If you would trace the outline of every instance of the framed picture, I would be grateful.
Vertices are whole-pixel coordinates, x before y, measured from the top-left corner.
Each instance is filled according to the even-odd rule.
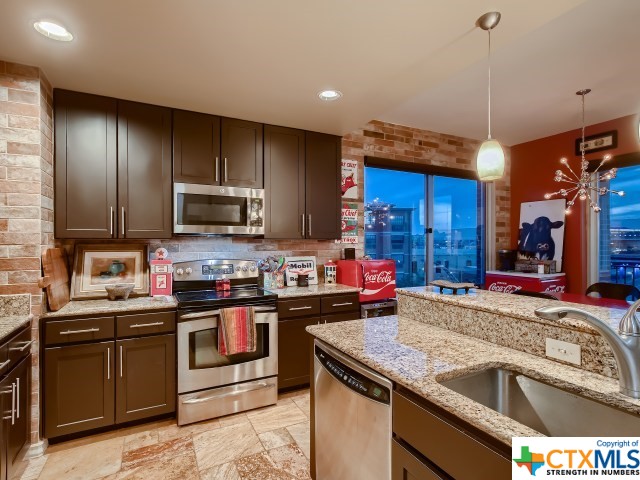
[[[611,131],[585,137],[584,148],[586,154],[617,148],[618,143],[617,130]],[[578,137],[575,141],[575,156],[581,156],[581,149],[582,139]]]
[[[548,260],[556,260],[556,272],[562,272],[562,266],[564,234],[566,199],[561,199],[521,203],[518,247],[519,257],[525,259]]]
[[[104,286],[115,284],[135,284],[130,296],[144,296],[149,294],[149,285],[147,245],[142,244],[92,245],[81,245],[76,245],[70,295],[72,300],[81,299],[96,299],[108,297]]]

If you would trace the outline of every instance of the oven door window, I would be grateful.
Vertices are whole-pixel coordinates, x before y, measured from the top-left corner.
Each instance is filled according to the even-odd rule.
[[[177,198],[177,223],[180,225],[205,225],[228,226],[247,226],[248,199],[244,197],[235,197],[227,196],[178,193]]]
[[[208,329],[189,333],[189,370],[205,369],[240,364],[265,358],[269,356],[269,325],[265,323],[256,323],[257,343],[255,352],[223,356],[218,353],[218,328]]]

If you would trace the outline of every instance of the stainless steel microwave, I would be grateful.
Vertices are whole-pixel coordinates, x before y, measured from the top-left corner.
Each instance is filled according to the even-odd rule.
[[[215,234],[238,235],[264,235],[264,190],[246,188],[178,183],[174,183],[174,234]]]

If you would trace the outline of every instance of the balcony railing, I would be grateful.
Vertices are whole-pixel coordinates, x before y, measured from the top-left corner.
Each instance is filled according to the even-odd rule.
[[[640,255],[630,255],[612,255],[609,273],[610,277],[609,281],[616,283],[633,285],[640,288]]]

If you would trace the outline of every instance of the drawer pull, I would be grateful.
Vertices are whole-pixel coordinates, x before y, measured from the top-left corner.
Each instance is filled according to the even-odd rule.
[[[342,302],[344,303],[340,303],[332,304],[332,307],[336,307],[345,306],[353,305],[353,302]]]
[[[138,324],[134,324],[129,327],[131,328],[141,328],[155,326],[159,326],[164,325],[164,322],[151,322],[153,323]]]
[[[88,333],[97,332],[101,329],[97,328],[89,328],[91,329],[73,330],[68,330],[60,332],[60,335],[66,335],[75,334]]]
[[[107,376],[107,380],[110,380],[110,367],[111,363],[110,356],[110,347],[108,347],[107,352],[108,356],[107,361],[107,369],[108,367]]]
[[[12,382],[12,397],[11,418],[11,425],[15,425],[15,420],[16,390],[16,384]]]
[[[20,417],[20,377],[16,378],[16,416],[19,420]]]
[[[6,361],[1,364],[0,365],[0,369],[4,368],[7,365],[12,361],[10,360],[8,360]]]
[[[306,310],[314,308],[311,306],[303,306],[301,307],[290,307],[289,310],[290,311]]]
[[[202,397],[192,398],[188,400],[182,401],[183,404],[194,404],[206,402],[221,398],[233,396],[245,393],[258,391],[258,390],[274,388],[275,385],[262,382],[255,385],[249,387],[241,388],[235,391],[224,393],[213,394],[213,395],[206,397]]]
[[[30,347],[33,342],[34,341],[27,341],[29,342],[25,342],[25,344],[21,347],[12,347],[8,349],[11,351],[18,351],[22,352],[28,348],[29,347]]]

